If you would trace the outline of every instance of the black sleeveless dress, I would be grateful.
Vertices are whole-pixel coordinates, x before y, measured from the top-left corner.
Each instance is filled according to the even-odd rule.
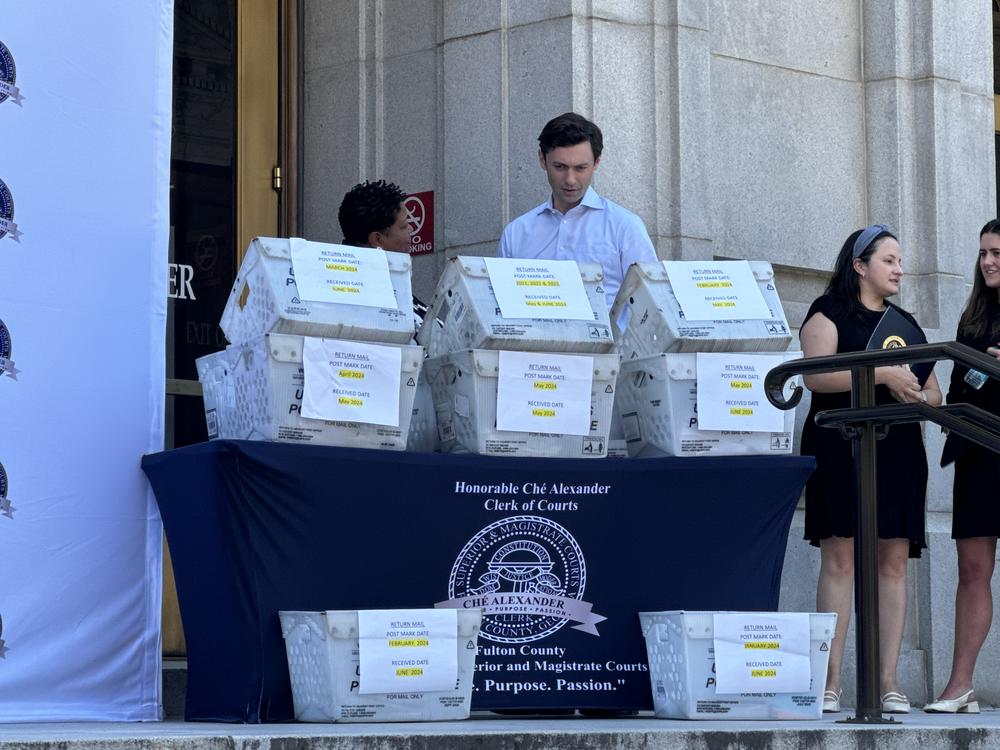
[[[943,466],[955,461],[953,492],[953,514],[952,537],[957,539],[984,536],[1000,536],[1000,508],[995,487],[1000,476],[1000,455],[951,433],[946,440],[941,462]],[[969,369],[956,363],[952,373],[947,398],[948,403],[970,403],[1000,416],[1000,381],[990,377],[978,390],[964,380]],[[965,335],[960,330],[956,335],[956,340],[982,352],[998,343],[1000,328],[1000,308],[994,306],[988,322],[986,335],[977,337]]]
[[[815,455],[818,466],[806,485],[805,538],[817,547],[822,539],[833,537],[854,537],[856,526],[856,475],[851,441],[843,439],[837,429],[817,427],[813,418],[820,411],[850,407],[850,393],[814,393],[802,435],[801,455]],[[883,539],[904,538],[910,541],[909,557],[919,557],[926,544],[925,525],[925,500],[928,468],[920,424],[893,425],[884,439],[877,441],[878,536]],[[866,350],[869,340],[883,313],[867,310],[855,314],[845,303],[825,294],[812,304],[805,321],[820,311],[835,324],[838,334],[837,353]],[[897,403],[886,386],[880,385],[875,388],[877,404]],[[916,325],[915,318],[896,306],[898,311]]]

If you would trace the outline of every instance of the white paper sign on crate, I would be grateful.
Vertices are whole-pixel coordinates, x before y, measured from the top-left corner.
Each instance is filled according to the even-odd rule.
[[[593,357],[501,351],[499,355],[497,402],[497,429],[522,432],[538,432],[574,435],[587,435],[590,431],[590,399],[594,368]]]
[[[442,452],[453,452],[516,456],[601,458],[607,455],[608,436],[619,361],[618,354],[595,354],[580,357],[592,362],[593,371],[591,388],[585,402],[590,415],[588,433],[582,436],[545,432],[523,432],[498,429],[498,381],[500,352],[492,350],[474,350],[453,353],[426,360],[424,369],[432,388]]]
[[[417,610],[362,610],[358,612],[359,636],[360,679],[359,694],[410,692],[442,691],[455,689],[458,673],[458,622],[456,610],[435,609]]]
[[[529,308],[530,312],[521,318],[505,317],[491,281],[487,261],[502,260],[458,255],[447,262],[417,337],[418,342],[427,348],[429,356],[435,357],[454,352],[478,349],[555,352],[606,353],[614,349],[614,339],[608,314],[601,265],[596,263],[562,261],[576,266],[590,312],[585,319],[560,319],[548,308]],[[510,259],[501,259],[508,263],[517,263]]]
[[[390,690],[384,693],[365,693],[360,690],[361,675],[359,625],[359,611],[298,612],[294,611],[279,611],[282,634],[285,641],[295,716],[300,721],[351,722],[420,721],[460,720],[469,717],[478,636],[482,617],[482,609],[456,610],[458,640],[453,644],[458,676],[441,691]]]
[[[594,314],[586,294],[578,265],[575,261],[555,260],[528,260],[504,258],[484,258],[492,287],[503,317],[512,319],[539,318],[566,320],[594,320]]]
[[[805,613],[717,613],[713,615],[716,692],[722,694],[761,693],[805,693],[811,690],[810,643],[810,615]]]
[[[296,285],[301,299],[310,301],[392,308],[399,307],[394,295],[386,252],[380,249],[356,247],[313,242],[298,238],[290,238],[290,250]]]
[[[777,433],[784,430],[784,413],[768,401],[764,385],[767,372],[787,360],[787,355],[698,353],[696,357],[697,379],[697,412],[699,429],[724,431]]]
[[[208,423],[217,425],[218,437],[225,439],[270,440],[340,446],[398,450],[406,449],[417,384],[424,359],[422,348],[417,346],[388,346],[399,351],[397,403],[396,418],[393,425],[344,420],[310,419],[302,415],[302,403],[305,391],[303,354],[308,337],[280,334],[267,334],[240,345],[232,345],[224,351],[198,360],[199,373],[203,378],[205,411]]]
[[[723,319],[732,308],[719,308],[720,316],[707,320],[691,319],[682,308],[677,292],[663,263],[635,263],[629,269],[611,310],[611,319],[618,322],[627,316],[626,327],[617,334],[623,361],[665,353],[690,352],[784,351],[791,341],[791,333],[775,285],[773,269],[768,262],[750,261],[749,266],[758,291],[767,305],[768,317],[760,319],[749,317],[737,319]],[[731,288],[723,288],[726,294],[718,294],[719,287],[706,287],[702,297],[703,304],[709,296],[732,297]],[[699,283],[729,283],[722,279],[714,278]],[[735,300],[715,299],[720,303],[736,302]]]
[[[662,612],[640,612],[639,616],[647,651],[655,713],[657,717],[710,720],[814,720],[822,718],[822,695],[825,685],[830,649],[835,633],[836,613],[806,613],[802,615],[808,623],[807,636],[810,680],[799,690],[784,692],[762,687],[759,683],[767,677],[747,678],[753,689],[730,692],[734,685],[719,685],[719,642],[713,617],[721,613],[705,612],[666,611]],[[761,613],[725,613],[743,617],[753,617]],[[747,653],[774,649],[744,649]],[[769,661],[755,656],[747,661]],[[750,669],[772,669],[750,665]],[[756,636],[752,642],[765,640]]]
[[[759,289],[748,261],[662,261],[685,319],[692,321],[762,320],[771,318],[772,314]]]
[[[312,419],[333,420],[399,426],[399,404],[401,369],[401,350],[395,347],[310,337],[305,337],[303,341],[304,391],[301,416]]]
[[[413,338],[413,322],[411,280],[411,259],[406,254],[377,252],[387,266],[391,293],[369,294],[342,292],[335,298],[328,296],[313,301],[304,296],[298,286],[292,253],[293,241],[285,238],[257,237],[248,246],[219,324],[229,342],[240,345],[270,332],[402,344],[408,343]],[[364,249],[330,244],[310,243],[300,240],[315,253],[332,252],[355,254]],[[337,285],[344,288],[358,288],[348,281]],[[334,263],[330,264],[362,268],[353,263]],[[363,285],[375,284],[368,274]],[[358,275],[343,271],[346,276]],[[371,306],[376,301],[382,306]]]
[[[701,424],[701,414],[698,406],[697,355],[693,353],[666,353],[622,362],[617,391],[616,408],[620,409],[623,430],[629,455],[633,457],[715,455],[779,455],[793,453],[794,409],[778,412],[781,419],[778,431],[760,432],[704,429]],[[760,356],[775,357],[779,363],[800,357],[801,352],[786,352],[774,355],[744,354],[739,356],[746,362]],[[790,380],[785,389],[791,389],[794,384]]]

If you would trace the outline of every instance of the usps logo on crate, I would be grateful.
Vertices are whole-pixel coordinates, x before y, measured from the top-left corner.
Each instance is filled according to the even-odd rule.
[[[8,496],[8,475],[2,463],[0,463],[0,515],[12,519],[14,509]]]
[[[0,40],[0,105],[9,99],[19,106],[21,106],[24,98],[16,85],[16,65],[12,54],[7,46]]]
[[[549,636],[571,622],[578,623],[570,627],[598,636],[596,625],[606,619],[592,611],[593,605],[583,600],[586,581],[586,566],[583,553],[578,543],[566,528],[548,518],[533,516],[513,516],[492,523],[475,534],[459,553],[449,579],[449,601],[438,603],[438,607],[481,608],[485,611],[480,635],[490,640],[502,643],[527,643]]]
[[[14,221],[14,199],[11,191],[4,181],[0,178],[0,240],[9,235],[14,241],[19,242],[22,235]]]
[[[9,330],[2,320],[0,320],[0,378],[6,373],[8,377],[17,380],[16,376],[19,371],[15,368],[12,359],[12,337]]]

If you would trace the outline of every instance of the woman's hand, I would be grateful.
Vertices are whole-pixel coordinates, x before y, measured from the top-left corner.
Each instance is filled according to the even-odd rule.
[[[917,378],[906,366],[887,366],[876,368],[876,382],[887,386],[893,398],[902,403],[914,403],[926,400],[921,395],[921,388]]]
[[[994,357],[1000,359],[1000,341],[995,346],[986,348],[986,354]]]

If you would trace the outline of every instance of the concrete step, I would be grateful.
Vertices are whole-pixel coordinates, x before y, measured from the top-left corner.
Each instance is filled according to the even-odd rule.
[[[562,750],[610,750],[614,748],[653,750],[713,750],[762,749],[791,750],[808,747],[821,747],[825,750],[858,750],[872,748],[883,750],[940,750],[957,747],[1000,747],[1000,711],[988,710],[979,715],[948,716],[920,714],[905,716],[893,725],[846,725],[827,718],[809,722],[701,722],[660,720],[649,716],[615,719],[508,719],[478,716],[463,722],[389,724],[304,724],[234,725],[174,722],[135,724],[0,724],[0,750],[290,750],[388,750],[395,747],[404,750]]]

